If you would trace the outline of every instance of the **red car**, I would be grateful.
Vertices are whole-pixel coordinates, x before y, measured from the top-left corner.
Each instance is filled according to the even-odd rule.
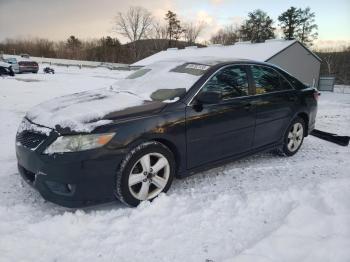
[[[19,73],[29,72],[36,73],[39,71],[39,66],[37,62],[33,61],[27,61],[23,60],[18,62],[19,68]]]

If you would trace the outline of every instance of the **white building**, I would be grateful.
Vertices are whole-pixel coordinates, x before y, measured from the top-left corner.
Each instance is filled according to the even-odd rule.
[[[317,86],[318,84],[321,59],[301,43],[295,40],[268,40],[263,43],[239,42],[233,45],[228,46],[216,45],[212,45],[204,48],[190,47],[183,49],[172,48],[155,54],[139,61],[131,65],[131,67],[140,67],[145,66],[157,61],[164,60],[180,59],[183,58],[189,59],[197,57],[206,57],[222,59],[226,60],[231,59],[247,59],[271,63],[280,67],[296,77],[303,82],[312,86]]]

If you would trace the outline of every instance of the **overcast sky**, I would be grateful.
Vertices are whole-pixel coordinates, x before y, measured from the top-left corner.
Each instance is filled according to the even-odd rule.
[[[41,37],[56,40],[66,40],[71,34],[83,39],[99,38],[106,35],[117,36],[113,31],[113,18],[117,12],[124,12],[131,6],[143,6],[153,13],[156,19],[163,20],[166,10],[172,10],[176,12],[182,21],[205,21],[208,26],[201,36],[202,40],[208,39],[213,33],[225,24],[234,23],[240,23],[247,15],[249,11],[259,8],[266,11],[275,21],[280,13],[292,6],[304,8],[310,6],[312,11],[316,13],[316,21],[319,26],[319,40],[323,43],[330,41],[345,41],[350,42],[350,0],[309,0],[296,0],[292,1],[282,0],[272,0],[266,1],[254,0],[128,0],[0,0],[0,41],[9,38],[19,37],[23,38],[32,37]]]

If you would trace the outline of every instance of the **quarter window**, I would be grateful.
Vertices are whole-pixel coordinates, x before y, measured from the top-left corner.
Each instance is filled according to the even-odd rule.
[[[243,67],[236,66],[232,67],[228,67],[221,70],[214,75],[204,86],[200,92],[206,92],[210,91],[219,92],[222,94],[222,99],[224,100],[248,95],[248,81],[247,74]]]
[[[266,67],[256,66],[251,66],[252,75],[255,83],[255,93],[258,94],[262,94],[272,92],[287,90],[291,89],[291,87],[289,83],[274,70],[270,68]]]

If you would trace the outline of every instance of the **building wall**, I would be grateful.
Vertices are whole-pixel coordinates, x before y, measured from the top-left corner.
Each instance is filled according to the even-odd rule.
[[[318,85],[320,69],[321,62],[317,59],[307,50],[299,43],[297,42],[270,59],[266,61],[270,63],[275,64],[282,68],[297,78],[304,83],[317,87]]]

